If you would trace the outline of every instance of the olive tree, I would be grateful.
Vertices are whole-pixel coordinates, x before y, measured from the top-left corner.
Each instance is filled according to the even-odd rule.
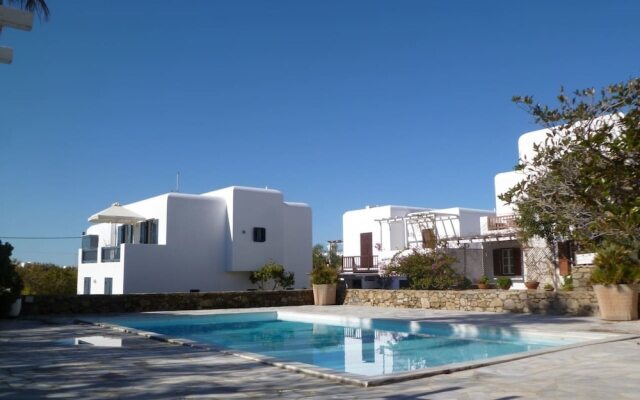
[[[525,239],[535,236],[540,236],[550,241],[571,239],[592,250],[600,242],[614,243],[627,248],[635,248],[640,242],[640,79],[631,79],[626,82],[612,85],[600,90],[586,89],[567,94],[562,90],[557,98],[559,104],[554,108],[534,103],[533,96],[514,97],[513,101],[520,105],[534,117],[535,122],[549,129],[544,142],[534,146],[535,154],[531,159],[522,159],[516,169],[523,173],[524,179],[499,198],[514,205],[517,212],[517,222]]]

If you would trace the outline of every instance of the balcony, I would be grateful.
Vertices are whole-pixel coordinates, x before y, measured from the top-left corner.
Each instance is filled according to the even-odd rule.
[[[101,250],[101,261],[104,262],[119,262],[120,260],[120,246],[115,246],[111,247],[103,247]]]
[[[487,222],[487,226],[489,231],[493,231],[507,229],[513,229],[517,228],[516,219],[516,215],[510,215],[492,217],[488,217]]]
[[[342,268],[341,273],[379,273],[378,262],[378,255],[373,255],[371,256],[343,256]]]

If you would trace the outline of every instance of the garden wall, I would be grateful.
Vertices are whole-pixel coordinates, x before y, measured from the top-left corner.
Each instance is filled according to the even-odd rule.
[[[598,309],[597,301],[594,292],[585,290],[569,292],[549,292],[538,290],[500,290],[496,289],[480,290],[440,291],[416,290],[347,289],[344,298],[344,305],[388,307],[417,308],[463,311],[480,311],[526,313],[585,315],[597,315]]]
[[[183,310],[235,308],[288,306],[306,305],[313,304],[313,295],[312,290],[289,290],[285,291],[255,291],[187,293],[145,294],[103,295],[34,296],[24,296],[21,316],[35,315],[102,313],[110,313]]]

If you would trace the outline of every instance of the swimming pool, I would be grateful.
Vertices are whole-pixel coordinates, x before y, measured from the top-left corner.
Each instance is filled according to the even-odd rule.
[[[595,339],[601,339],[603,335],[567,334],[554,334],[493,327],[393,319],[375,319],[281,311],[205,315],[154,315],[101,318],[99,321],[176,338],[181,338],[230,350],[235,354],[259,355],[256,359],[306,372],[310,370],[334,377],[350,378],[356,381],[382,383],[389,378],[404,378],[408,376],[441,373],[476,365],[484,365],[509,358],[535,354]]]

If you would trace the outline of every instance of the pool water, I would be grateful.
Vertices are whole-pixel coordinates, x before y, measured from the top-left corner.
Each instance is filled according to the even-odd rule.
[[[474,334],[462,333],[456,327],[442,323],[438,323],[385,320],[367,320],[367,323],[324,320],[320,317],[318,322],[307,322],[315,318],[298,318],[280,315],[274,312],[197,316],[163,316],[148,318],[134,318],[126,317],[99,320],[133,328],[220,346],[244,352],[256,353],[285,361],[292,361],[364,376],[377,376],[405,372],[463,362],[474,361],[568,344],[567,340],[530,337],[514,334],[505,335],[494,331],[474,330]]]

